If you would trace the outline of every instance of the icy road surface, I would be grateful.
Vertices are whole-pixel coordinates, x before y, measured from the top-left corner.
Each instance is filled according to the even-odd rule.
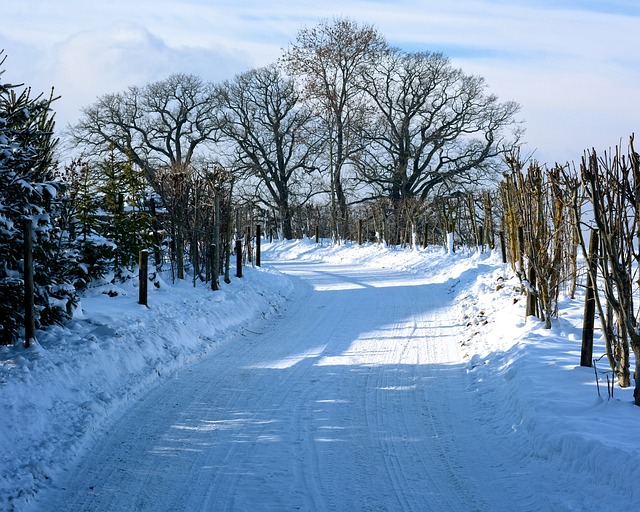
[[[546,461],[518,460],[504,433],[494,427],[470,390],[460,347],[464,326],[452,311],[455,281],[377,270],[308,262],[269,263],[292,276],[296,291],[279,318],[256,323],[201,362],[174,375],[123,414],[71,472],[39,500],[42,511],[323,511],[433,511],[571,510],[571,499],[564,490],[576,489],[565,472]]]

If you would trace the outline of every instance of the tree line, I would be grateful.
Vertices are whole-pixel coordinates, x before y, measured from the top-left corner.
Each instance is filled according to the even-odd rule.
[[[375,29],[342,18],[300,30],[297,38],[275,63],[248,71],[222,83],[208,83],[193,75],[175,74],[161,81],[103,96],[83,110],[82,119],[68,130],[70,139],[94,159],[114,151],[132,161],[165,204],[163,180],[185,181],[197,175],[202,167],[220,165],[234,178],[236,199],[263,215],[268,211],[279,233],[288,240],[301,225],[299,215],[308,206],[329,205],[327,235],[339,240],[352,236],[350,213],[354,205],[389,199],[393,217],[401,215],[403,201],[428,200],[438,196],[471,190],[495,180],[504,150],[519,140],[519,126],[514,117],[519,107],[515,102],[499,102],[480,77],[466,75],[440,53],[410,53],[390,46]]]
[[[36,255],[36,321],[41,327],[69,316],[77,301],[76,291],[107,275],[125,279],[135,265],[138,250],[150,247],[158,270],[169,264],[173,278],[210,281],[215,289],[222,274],[228,282],[232,238],[253,236],[247,228],[261,222],[266,234],[287,239],[310,234],[317,225],[323,236],[339,241],[355,236],[392,243],[415,243],[416,229],[435,239],[451,228],[451,214],[435,213],[434,204],[456,204],[471,191],[492,182],[500,168],[502,152],[520,139],[516,102],[501,102],[488,92],[484,79],[462,73],[441,53],[410,53],[390,46],[374,28],[345,19],[336,19],[303,29],[275,63],[240,74],[221,83],[212,83],[190,74],[174,74],[155,82],[104,95],[82,110],[81,118],[64,132],[64,148],[54,136],[54,95],[31,97],[30,89],[7,84],[0,89],[2,129],[0,171],[2,183],[2,262],[0,289],[3,298],[2,341],[15,340],[23,320],[21,303],[23,234],[18,227],[29,218]]]

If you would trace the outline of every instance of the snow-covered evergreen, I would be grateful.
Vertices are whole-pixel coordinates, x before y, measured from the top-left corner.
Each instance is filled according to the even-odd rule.
[[[54,149],[57,141],[53,135],[54,122],[51,107],[53,96],[32,96],[30,88],[0,83],[0,263],[0,341],[10,342],[18,336],[24,317],[23,290],[24,224],[26,219],[31,221],[33,246],[36,316],[36,325],[49,325],[68,315],[75,300],[75,290],[67,281],[65,274],[68,270],[69,257],[60,244],[55,227],[59,204],[57,200],[59,185],[55,178]]]

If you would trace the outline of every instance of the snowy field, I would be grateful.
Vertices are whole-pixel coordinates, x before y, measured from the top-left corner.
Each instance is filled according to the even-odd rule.
[[[617,389],[609,400],[605,374],[600,374],[600,398],[593,368],[579,368],[582,300],[562,301],[560,317],[549,332],[535,320],[523,321],[524,306],[517,281],[496,254],[458,253],[450,255],[439,249],[414,251],[379,247],[319,246],[308,240],[264,245],[262,269],[245,268],[245,276],[217,292],[183,283],[150,289],[149,309],[138,305],[134,282],[96,287],[84,298],[72,323],[38,333],[38,343],[30,349],[0,346],[0,511],[261,510],[399,510],[636,510],[640,499],[640,437],[640,409],[632,405],[632,391]]]

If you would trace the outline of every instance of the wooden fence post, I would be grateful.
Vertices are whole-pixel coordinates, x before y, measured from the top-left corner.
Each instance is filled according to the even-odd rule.
[[[34,293],[33,258],[32,235],[32,220],[29,218],[24,220],[23,230],[24,236],[24,297],[25,319],[25,336],[24,347],[29,348],[31,344],[31,340],[35,340],[35,316]]]
[[[259,224],[257,225],[256,226],[256,266],[259,267],[261,266],[261,225]]]
[[[501,247],[502,261],[503,264],[507,263],[507,256],[505,239],[504,232],[500,230],[499,235]]]
[[[242,278],[242,242],[239,238],[236,241],[236,277],[241,278]]]
[[[149,250],[141,250],[139,253],[139,299],[138,303],[147,306],[148,304],[148,262]]]
[[[213,259],[212,268],[212,282],[211,287],[214,291],[219,289],[219,279],[221,271],[221,255],[220,250],[221,246],[220,241],[221,217],[220,200],[220,192],[217,188],[215,191],[214,202],[215,218],[213,235],[214,239],[213,243],[210,247],[212,248]]]
[[[588,265],[589,269],[586,280],[586,293],[584,309],[580,366],[592,367],[594,326],[595,314],[595,289],[596,283],[593,282],[592,277],[595,278],[597,274],[597,265],[599,242],[599,234],[598,230],[592,230],[589,248]]]
[[[320,243],[319,242],[319,227],[317,224],[315,227],[315,234],[316,244]]]

